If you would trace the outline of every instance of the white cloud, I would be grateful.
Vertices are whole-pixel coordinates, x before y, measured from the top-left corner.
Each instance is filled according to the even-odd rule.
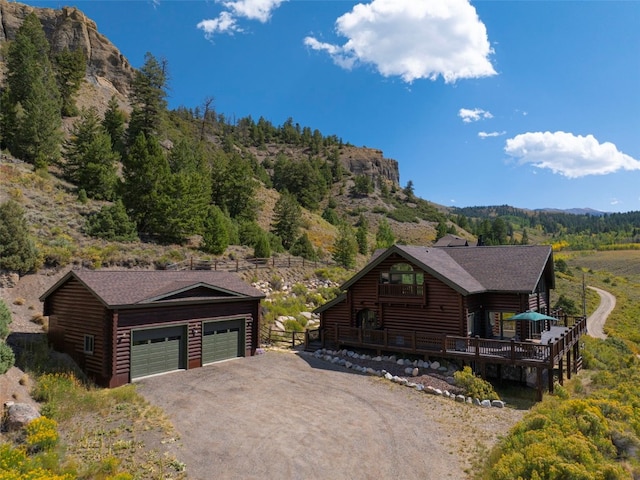
[[[236,20],[229,12],[223,11],[217,18],[213,19],[203,20],[197,24],[197,28],[204,30],[206,38],[210,38],[217,33],[224,33],[231,34],[235,32],[241,32],[242,30],[238,26]]]
[[[577,178],[589,175],[605,175],[621,170],[640,170],[640,162],[630,156],[620,152],[614,144],[609,142],[600,143],[591,135],[583,136],[559,131],[554,133],[548,132],[530,132],[518,135],[506,141],[505,152],[512,157],[518,158],[520,164],[530,164],[538,168],[545,168],[569,178]]]
[[[469,123],[478,121],[482,119],[489,119],[494,117],[490,112],[480,109],[476,108],[477,109],[471,109],[461,108],[458,113],[458,116],[462,119],[464,123]]]
[[[506,134],[506,131],[497,132],[497,131],[492,132],[488,132],[480,131],[482,132],[478,132],[478,136],[482,139],[484,139],[492,137],[496,137],[501,136]]]
[[[621,202],[616,198],[612,198],[610,202],[610,205],[614,206],[620,204]]]
[[[225,10],[220,13],[217,18],[203,20],[197,24],[197,28],[201,29],[205,32],[205,36],[210,39],[216,34],[231,34],[244,31],[238,24],[238,19],[256,20],[262,23],[266,23],[271,17],[272,12],[287,0],[242,0],[232,1],[216,0],[216,3],[220,3],[224,6]]]
[[[441,76],[448,83],[461,79],[491,76],[497,74],[488,58],[493,52],[487,37],[486,27],[480,20],[474,7],[466,0],[373,0],[367,4],[360,3],[336,20],[336,32],[347,39],[343,46],[323,43],[312,37],[305,37],[304,44],[316,50],[325,50],[340,67],[349,69],[358,64],[372,64],[380,74],[386,77],[399,76],[408,84],[417,79],[436,79]]]

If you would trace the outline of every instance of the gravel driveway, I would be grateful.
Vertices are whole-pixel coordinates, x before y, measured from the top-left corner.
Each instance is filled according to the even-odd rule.
[[[378,378],[355,373],[307,355],[270,351],[263,355],[214,364],[201,368],[142,379],[138,382],[138,391],[152,403],[164,409],[181,437],[173,446],[176,457],[185,463],[190,479],[454,479],[466,479],[472,456],[484,451],[521,418],[524,412],[511,409],[484,409],[419,392]]]
[[[595,338],[606,340],[607,336],[604,332],[604,325],[609,315],[615,307],[616,303],[616,298],[611,293],[593,286],[588,286],[588,288],[597,292],[600,297],[600,303],[596,310],[587,319],[587,327],[589,335]]]

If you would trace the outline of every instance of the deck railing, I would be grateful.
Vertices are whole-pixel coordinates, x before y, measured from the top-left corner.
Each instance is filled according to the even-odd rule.
[[[577,343],[580,337],[586,333],[586,319],[578,318],[563,334],[544,345],[535,340],[525,341],[490,339],[446,335],[428,334],[420,332],[395,329],[367,330],[354,327],[336,326],[323,332],[318,331],[316,335],[325,334],[327,340],[338,345],[351,346],[385,351],[426,355],[438,355],[461,358],[468,357],[471,361],[474,357],[486,360],[492,359],[516,363],[550,363],[559,361],[566,352]]]

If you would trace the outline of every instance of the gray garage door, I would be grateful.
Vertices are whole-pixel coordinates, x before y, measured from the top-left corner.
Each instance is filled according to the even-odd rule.
[[[243,356],[245,339],[244,324],[246,320],[243,319],[205,323],[203,327],[202,362],[203,364],[215,362],[236,357]]]
[[[138,330],[133,332],[131,352],[131,379],[185,368],[185,326],[175,326],[155,329]]]

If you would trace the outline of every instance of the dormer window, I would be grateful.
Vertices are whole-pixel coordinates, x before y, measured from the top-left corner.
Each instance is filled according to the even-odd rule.
[[[389,296],[407,296],[422,297],[424,294],[424,272],[415,272],[413,266],[407,263],[398,263],[393,265],[388,272],[382,272],[380,279],[380,287],[379,289],[380,295]]]

